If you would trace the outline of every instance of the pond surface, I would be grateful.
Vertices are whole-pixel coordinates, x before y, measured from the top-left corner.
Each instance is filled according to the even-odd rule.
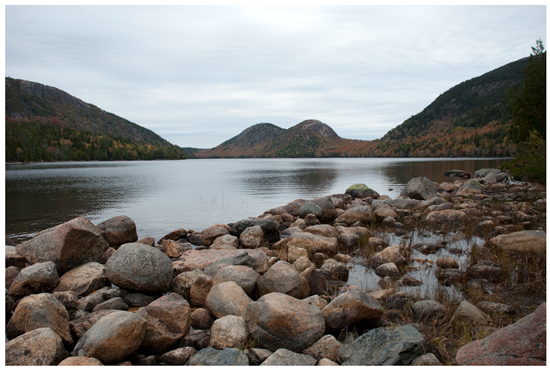
[[[266,210],[283,205],[300,198],[307,199],[342,193],[352,184],[364,183],[382,195],[396,197],[411,178],[423,175],[436,182],[455,180],[442,175],[446,170],[461,169],[472,173],[481,168],[494,168],[504,163],[506,159],[425,159],[340,158],[336,159],[211,159],[168,161],[50,163],[26,165],[5,165],[6,203],[6,234],[17,242],[31,238],[36,232],[84,215],[95,224],[118,215],[127,215],[136,222],[139,237],[152,236],[158,239],[167,233],[178,228],[202,230],[216,223],[229,223],[260,215]]]

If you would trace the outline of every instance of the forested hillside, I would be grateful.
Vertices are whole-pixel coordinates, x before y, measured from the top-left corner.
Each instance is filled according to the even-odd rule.
[[[187,154],[180,148],[171,144],[150,130],[89,104],[58,89],[29,81],[6,78],[6,162],[93,160],[142,160],[165,159],[185,159]]]

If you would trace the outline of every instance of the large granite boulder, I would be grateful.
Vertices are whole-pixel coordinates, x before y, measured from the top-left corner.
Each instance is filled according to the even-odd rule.
[[[69,315],[65,307],[57,300],[53,294],[46,293],[42,293],[24,297],[18,304],[6,327],[6,335],[13,338],[35,329],[43,327],[48,327],[55,331],[62,339],[67,346],[71,346],[73,341],[69,326]]]
[[[362,335],[352,343],[342,346],[339,351],[339,359],[343,365],[352,365],[356,366],[373,365],[407,365],[415,358],[421,355],[425,352],[426,342],[422,334],[410,324],[392,330],[382,327],[374,329]]]
[[[264,238],[264,233],[261,227],[257,225],[246,228],[240,235],[239,240],[241,244],[244,248],[251,249],[257,248],[261,246]]]
[[[359,291],[349,291],[338,296],[326,306],[322,310],[326,325],[327,330],[331,332],[339,330],[347,326],[351,326],[366,322],[372,322],[382,318],[382,309],[380,303],[369,294]]]
[[[138,350],[148,353],[158,353],[168,351],[188,333],[191,323],[191,313],[189,304],[182,296],[174,293],[170,293],[154,301],[150,304],[139,309],[136,313],[147,321],[145,335]]]
[[[374,199],[378,199],[376,198],[380,197],[379,193],[364,184],[357,183],[359,184],[354,184],[346,189],[345,194],[351,195],[354,198],[359,198],[363,199],[368,197],[372,197]]]
[[[503,328],[480,340],[474,341],[466,345],[459,349],[456,358],[458,365],[466,365],[470,366],[479,365],[501,366],[508,365],[522,366],[531,365],[546,365],[546,302],[537,308],[533,313],[508,326]]]
[[[31,239],[16,246],[16,251],[32,264],[49,261],[55,262],[58,274],[62,274],[73,268],[88,262],[93,262],[98,261],[109,246],[107,242],[101,235],[101,231],[96,227],[87,219],[83,217],[79,217],[70,221],[40,232]]]
[[[121,361],[137,351],[144,338],[147,325],[147,321],[140,316],[134,313],[120,311],[116,311],[103,317],[98,321],[80,338],[72,352],[72,356],[78,356],[93,357],[105,364],[113,364]]]
[[[232,281],[218,283],[212,287],[206,298],[206,305],[209,310],[217,319],[227,315],[242,316],[246,307],[252,300],[239,285]]]
[[[426,200],[437,195],[437,187],[432,181],[425,177],[417,177],[410,180],[400,194],[401,196],[406,197],[413,199],[420,200]]]
[[[301,276],[294,266],[284,261],[279,261],[272,266],[264,275],[259,277],[257,281],[257,293],[259,297],[274,292],[283,293],[299,299],[303,299],[309,295],[309,286],[307,280]]]
[[[309,214],[312,214],[316,216],[320,222],[329,222],[333,220],[336,215],[336,210],[333,202],[329,197],[324,197],[311,200],[306,202],[301,205],[298,211],[299,216],[303,218],[304,217]]]
[[[23,269],[18,273],[9,288],[9,294],[17,296],[22,296],[41,293],[50,291],[53,288],[59,283],[59,277],[56,268],[55,263],[51,262],[46,262],[42,263],[37,263]]]
[[[49,327],[43,327],[25,333],[6,343],[5,346],[5,366],[45,366],[56,365],[69,355],[63,344],[63,342],[59,335]]]
[[[138,238],[135,222],[127,216],[121,215],[107,220],[97,224],[97,227],[101,232],[102,237],[107,241],[110,246],[119,246],[126,243],[136,242]]]
[[[323,314],[319,308],[287,295],[280,293],[271,293],[263,296],[257,301],[249,303],[245,309],[244,314],[251,335],[258,340],[262,347],[275,351],[281,347],[295,352],[300,352],[314,344],[323,336],[325,329],[325,323]]]
[[[72,269],[61,276],[58,284],[53,291],[54,293],[58,292],[71,291],[75,294],[81,296],[86,296],[94,291],[111,284],[106,274],[106,270],[104,265],[96,262],[90,262]]]
[[[153,247],[147,245],[135,243],[123,244],[111,257],[107,262],[106,267],[106,273],[110,281],[121,288],[148,293],[163,293],[170,290],[172,279],[172,263],[168,257],[159,250]]]
[[[529,230],[527,231],[522,231],[505,234],[500,235],[491,239],[490,242],[499,249],[512,252],[533,252],[540,253],[546,251],[546,232],[539,230]]]

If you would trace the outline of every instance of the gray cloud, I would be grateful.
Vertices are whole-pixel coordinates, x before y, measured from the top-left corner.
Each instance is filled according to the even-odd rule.
[[[57,87],[90,103],[151,129],[171,142],[183,146],[211,148],[254,124],[267,121],[286,129],[308,118],[316,118],[330,125],[342,137],[367,140],[378,138],[424,108],[440,94],[459,83],[529,55],[535,40],[546,35],[546,10],[544,6],[310,6],[288,7],[180,6],[6,6],[6,76],[34,81]]]

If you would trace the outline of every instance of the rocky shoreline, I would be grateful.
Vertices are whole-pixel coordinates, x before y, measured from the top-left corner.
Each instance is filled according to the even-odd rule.
[[[310,200],[297,200],[267,211],[259,217],[228,224],[216,224],[202,231],[178,229],[155,241],[155,237],[138,238],[134,221],[123,215],[94,225],[83,216],[41,232],[17,246],[6,237],[6,365],[442,365],[545,365],[546,357],[546,189],[524,182],[515,182],[498,169],[480,169],[474,175],[455,170],[446,173],[458,180],[437,184],[423,177],[411,179],[399,197],[391,199],[360,183],[349,187],[344,193]],[[371,277],[372,285],[354,285],[353,276]],[[430,285],[430,290],[414,291]]]

